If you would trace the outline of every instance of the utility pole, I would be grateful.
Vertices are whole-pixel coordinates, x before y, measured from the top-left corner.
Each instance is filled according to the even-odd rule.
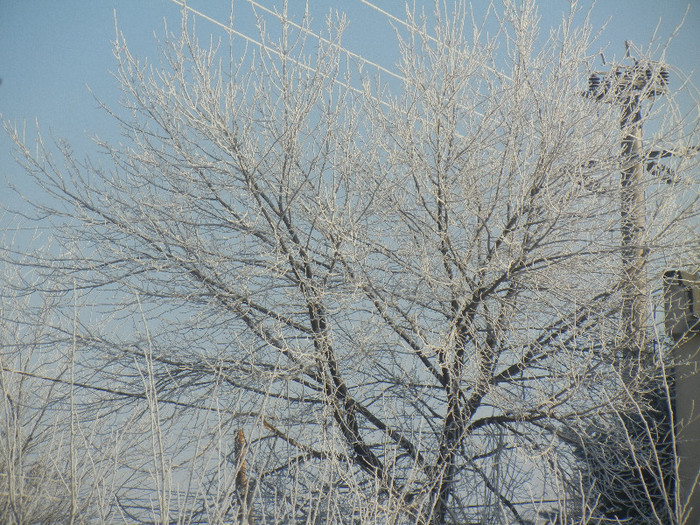
[[[645,358],[646,338],[645,320],[648,315],[647,271],[648,250],[645,245],[646,216],[643,180],[641,103],[639,94],[630,94],[624,103],[620,125],[624,135],[622,142],[623,164],[630,164],[622,171],[620,192],[621,236],[621,253],[623,274],[621,319],[622,323],[623,342],[622,359],[630,380],[636,377]],[[633,70],[632,75],[639,74]]]
[[[647,274],[648,251],[645,240],[646,221],[643,177],[646,161],[648,170],[654,173],[662,172],[654,158],[664,157],[663,152],[652,152],[646,159],[642,151],[642,101],[667,93],[669,75],[665,67],[658,62],[633,60],[633,65],[615,65],[607,72],[595,72],[590,75],[587,96],[597,100],[618,105],[621,109],[620,126],[623,133],[621,158],[622,162],[620,193],[620,217],[622,277],[621,289],[622,293],[621,322],[622,348],[619,357],[625,380],[629,385],[638,378],[642,364],[652,358],[645,349],[647,345],[646,322],[649,314],[648,301]],[[631,44],[626,42],[628,58]]]
[[[689,429],[693,403],[693,399],[678,399],[673,403],[672,416],[659,406],[668,407],[668,399],[659,404],[657,388],[643,372],[655,357],[649,347],[646,328],[649,317],[647,266],[649,255],[646,239],[645,191],[643,178],[645,170],[669,184],[678,182],[678,178],[672,169],[659,163],[662,158],[692,156],[700,150],[700,145],[683,149],[664,149],[644,151],[642,141],[643,102],[668,93],[669,72],[661,63],[648,60],[637,60],[630,57],[631,44],[626,42],[627,51],[625,58],[630,60],[631,65],[613,65],[608,72],[595,72],[590,75],[586,96],[595,100],[617,105],[620,109],[621,146],[620,229],[622,280],[620,287],[622,298],[620,325],[622,340],[621,349],[617,355],[623,380],[630,394],[638,398],[645,412],[641,416],[655,434],[650,443],[656,450],[661,472],[653,472],[650,478],[661,477],[653,483],[647,481],[642,474],[640,481],[648,498],[656,500],[650,503],[659,510],[670,520],[681,515],[684,502],[689,501],[695,508],[698,504],[697,494],[691,501],[698,461],[692,458],[698,448],[694,442],[678,444],[675,456],[673,434],[677,439],[684,428],[677,425],[679,416],[685,415],[685,427]],[[678,331],[677,312],[688,306],[667,290],[667,325],[675,337]],[[696,398],[697,391],[686,377],[682,386]],[[677,479],[676,458],[681,457],[680,467],[681,479]],[[677,382],[676,373],[666,378],[673,387]],[[666,272],[666,280],[675,282],[675,273]],[[683,502],[678,506],[679,483]],[[669,314],[669,305],[676,305]],[[676,428],[670,426],[671,421],[676,422]]]

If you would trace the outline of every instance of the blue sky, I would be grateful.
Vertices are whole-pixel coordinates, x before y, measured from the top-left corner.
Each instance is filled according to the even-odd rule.
[[[120,31],[124,34],[134,55],[155,58],[157,46],[154,33],[162,36],[165,19],[171,29],[179,29],[181,8],[171,0],[0,0],[0,114],[5,120],[26,126],[28,138],[33,139],[37,120],[43,135],[68,140],[79,157],[96,151],[88,137],[97,134],[102,138],[119,140],[117,125],[98,105],[87,87],[99,98],[112,107],[118,104],[119,92],[110,72],[116,66],[111,47],[115,36],[115,12]],[[599,41],[600,46],[608,46],[605,57],[609,60],[624,53],[624,40],[628,39],[638,44],[647,44],[660,20],[658,36],[664,41],[681,21],[688,5],[688,0],[599,0],[594,7],[592,19],[595,27],[601,27],[610,19]],[[311,10],[320,27],[325,13],[332,8],[346,11],[350,24],[343,40],[347,48],[390,68],[397,57],[393,31],[385,16],[358,0],[310,0]],[[700,0],[692,0],[684,27],[668,49],[667,61],[688,73],[700,66]],[[3,132],[0,136],[0,206],[17,206],[20,200],[6,188],[13,183],[26,192],[33,192],[20,167],[15,165],[10,154],[11,143]],[[559,22],[562,11],[568,8],[568,0],[542,0],[539,4],[542,31]],[[244,0],[234,0],[235,29],[250,35],[256,34],[250,5]],[[227,23],[230,10],[230,0],[191,0],[189,4]],[[403,2],[399,0],[372,0],[372,3],[397,16],[403,14]],[[211,23],[198,21],[199,37],[213,31],[218,37],[222,33]],[[282,0],[256,0],[273,9]],[[488,2],[474,1],[475,12],[483,11]],[[415,0],[426,5],[427,12],[431,10],[432,0]],[[291,0],[290,4],[298,10],[302,0]],[[693,74],[694,84],[700,85],[700,76],[697,72]],[[587,0],[580,4],[586,9],[591,2]]]

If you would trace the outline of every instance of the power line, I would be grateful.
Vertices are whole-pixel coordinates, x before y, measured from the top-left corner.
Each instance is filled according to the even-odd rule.
[[[253,9],[257,8],[273,16],[283,23],[289,25],[321,42],[333,46],[348,57],[359,61],[393,77],[402,82],[408,82],[407,78],[338,44],[327,39],[314,32],[309,28],[291,21],[288,17],[264,6],[254,0],[246,0]],[[204,13],[188,5],[185,0],[171,0],[171,1],[194,15],[210,22],[221,28],[230,34],[241,37],[246,41],[282,58],[283,52],[268,46],[264,43],[235,29],[231,25],[227,25]],[[412,31],[425,37],[428,41],[438,43],[437,39],[415,25],[404,21],[366,0],[359,0],[364,4]],[[392,107],[390,103],[336,78],[331,78],[333,83],[388,108]],[[285,55],[284,58],[306,70],[317,73],[312,66]],[[486,64],[481,63],[484,68],[505,78],[510,79],[504,73],[496,71]]]
[[[386,68],[366,58],[359,54],[353,52],[348,49],[321,36],[315,33],[309,28],[293,22],[288,18],[260,4],[254,0],[245,0],[252,6],[266,12],[279,19],[281,22],[286,23],[299,30],[315,38],[319,41],[332,46],[352,58],[360,61],[364,64],[369,65],[401,81],[406,81],[405,77]]]
[[[367,0],[358,0],[363,4],[371,8],[385,16],[391,20],[403,26],[413,32],[425,38],[429,41],[435,43],[439,43],[438,39],[431,35],[414,24],[410,24],[385,10],[373,4]],[[507,80],[511,81],[512,79],[502,71],[498,71],[484,63],[481,63],[482,67],[487,70],[500,76],[501,76]]]
[[[425,32],[421,30],[417,26],[408,24],[406,21],[402,20],[397,17],[366,0],[360,0],[361,3],[373,9],[382,14],[388,18],[396,22],[413,31],[418,33],[432,41],[437,42],[435,38]]]
[[[281,21],[290,25],[306,33],[322,42],[327,43],[335,47],[340,51],[353,58],[360,60],[364,63],[372,66],[402,81],[406,81],[405,77],[399,75],[370,60],[366,59],[360,55],[352,52],[347,49],[316,34],[309,29],[302,26],[291,21],[287,18],[251,0],[246,0],[250,3],[262,9],[276,17]],[[266,45],[262,42],[241,32],[236,30],[231,26],[225,24],[186,4],[185,0],[170,0],[192,14],[210,22],[223,29],[228,33],[242,38],[247,42],[278,56],[283,57],[284,53]],[[331,78],[334,83],[357,94],[367,97],[381,105],[389,107],[389,103],[374,96],[368,94],[364,91],[336,78]],[[300,61],[288,56],[284,56],[285,59],[304,69],[315,73],[319,73],[313,67]],[[325,78],[329,78],[327,74]]]

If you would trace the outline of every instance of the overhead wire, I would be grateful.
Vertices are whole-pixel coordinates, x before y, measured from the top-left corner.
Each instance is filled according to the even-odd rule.
[[[402,81],[407,80],[400,75],[391,71],[386,68],[318,35],[312,31],[265,7],[252,0],[245,0],[250,3],[276,17],[281,21],[325,43],[332,45],[345,54],[392,76]],[[249,36],[242,32],[235,29],[231,25],[227,25],[204,13],[188,5],[185,0],[169,0],[181,7],[186,11],[219,27],[228,33],[244,39],[245,41],[280,57],[284,56],[283,52],[266,45],[261,41]],[[332,82],[348,90],[366,97],[384,106],[390,107],[389,103],[343,81],[336,78],[331,78]],[[313,67],[292,57],[285,56],[286,59],[298,66],[309,71],[317,72]]]
[[[384,73],[402,82],[407,82],[407,78],[336,43],[314,32],[308,27],[294,22],[284,15],[259,3],[255,0],[245,0],[253,9],[257,8],[275,17],[283,24],[287,24],[319,41],[332,46],[348,57],[374,68],[380,73]],[[247,42],[275,55],[282,57],[284,53],[234,28],[232,23],[227,25],[201,11],[194,8],[187,4],[187,0],[169,0],[181,7],[186,11],[219,27],[229,34],[242,38]],[[438,40],[414,24],[410,24],[367,0],[358,0],[363,4],[367,6],[391,20],[420,35],[432,42],[438,42]],[[390,108],[391,104],[385,100],[370,94],[366,91],[337,78],[329,78],[333,83],[352,92],[367,98],[385,107]],[[285,56],[286,59],[303,69],[318,73],[312,66],[308,64],[289,56]],[[482,64],[487,70],[494,70],[486,64]]]
[[[414,24],[410,24],[404,20],[403,20],[373,4],[367,0],[358,0],[363,4],[371,8],[397,23],[425,38],[429,41],[434,43],[438,43],[438,39],[431,35]],[[480,64],[485,69],[494,73],[508,80],[513,80],[502,71],[497,71],[492,67],[487,64]]]
[[[409,25],[406,21],[402,20],[397,17],[366,0],[360,0],[361,3],[364,4],[382,14],[393,21],[398,23],[402,25],[407,28],[417,32],[423,36],[434,42],[438,42],[435,38],[420,30],[417,26],[413,25]]]
[[[348,56],[370,66],[399,80],[406,81],[405,77],[379,64],[368,59],[361,55],[354,52],[315,33],[308,28],[296,23],[281,15],[274,10],[268,8],[260,4],[254,0],[246,0],[250,5],[276,17],[281,21],[315,38],[319,41],[332,46]]]

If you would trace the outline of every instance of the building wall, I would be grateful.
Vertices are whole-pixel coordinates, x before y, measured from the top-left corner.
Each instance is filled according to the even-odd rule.
[[[676,445],[679,458],[679,493],[681,506],[687,505],[688,514],[684,523],[688,525],[700,525],[700,352],[700,275],[673,270],[664,274],[665,302],[665,323],[667,332],[675,341],[673,352],[675,362],[674,373],[675,393],[674,414],[676,433]]]

